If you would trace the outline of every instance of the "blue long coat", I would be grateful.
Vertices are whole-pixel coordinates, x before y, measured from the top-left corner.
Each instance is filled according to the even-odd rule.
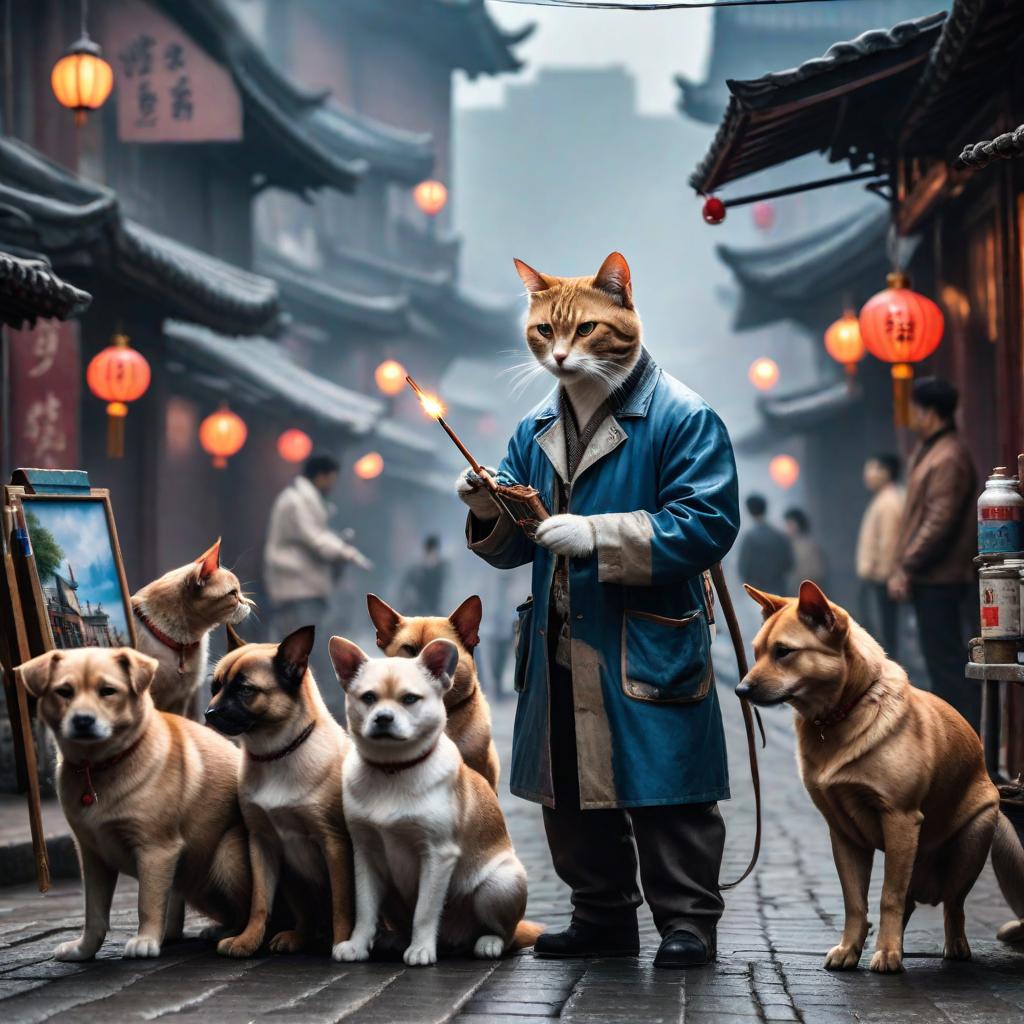
[[[736,469],[729,436],[720,419],[702,399],[651,362],[635,386],[597,432],[581,460],[568,499],[568,512],[593,517],[597,538],[596,554],[569,563],[571,653],[581,806],[588,809],[715,801],[729,796],[725,742],[710,658],[709,607],[701,575],[727,553],[737,536],[739,517]],[[470,517],[469,547],[498,569],[533,563],[531,599],[518,609],[515,686],[519,692],[510,778],[513,794],[554,806],[549,747],[548,607],[556,555],[529,540],[504,514],[491,529]],[[564,430],[557,391],[519,423],[498,473],[504,482],[528,483],[538,489],[547,508],[556,509],[555,478],[567,478]]]

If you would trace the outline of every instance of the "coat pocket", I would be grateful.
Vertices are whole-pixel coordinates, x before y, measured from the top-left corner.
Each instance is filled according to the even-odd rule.
[[[626,610],[623,615],[622,636],[622,684],[624,692],[631,698],[652,702],[678,703],[695,702],[707,697],[713,677],[710,649],[710,639],[704,611],[699,609],[681,619],[676,619],[645,612]]]
[[[529,657],[530,653],[534,603],[532,595],[516,609],[516,620],[514,630],[514,645],[515,659],[514,688],[516,692],[522,692],[526,687]]]

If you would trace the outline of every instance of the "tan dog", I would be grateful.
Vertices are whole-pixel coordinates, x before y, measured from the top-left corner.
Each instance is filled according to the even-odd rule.
[[[324,932],[334,948],[349,938],[352,928],[352,857],[342,806],[341,769],[349,739],[325,706],[307,662],[316,636],[313,625],[298,629],[278,644],[242,644],[231,631],[232,649],[215,667],[207,722],[227,735],[240,736],[244,751],[239,786],[242,813],[249,831],[253,879],[252,902],[248,923],[242,934],[221,940],[217,952],[239,958],[253,955],[263,942],[282,869],[288,873],[283,890],[295,916],[295,928],[278,934],[269,942],[272,952],[298,952]]]
[[[736,691],[760,706],[788,703],[794,708],[801,776],[811,798],[828,823],[845,905],[845,924],[841,940],[826,956],[826,969],[856,969],[868,931],[867,897],[874,850],[885,850],[880,923],[871,969],[882,973],[902,968],[904,930],[916,903],[944,904],[946,959],[970,959],[970,950],[964,928],[964,903],[991,850],[1000,885],[1024,901],[1024,851],[1009,821],[999,813],[997,792],[986,772],[979,738],[965,720],[943,700],[910,685],[904,670],[841,608],[831,603],[814,583],[804,581],[798,598],[789,599],[745,588],[762,609],[765,621],[755,640],[756,663]]]
[[[367,601],[370,617],[377,631],[377,645],[387,657],[416,657],[433,640],[446,639],[454,643],[460,652],[452,687],[444,696],[447,718],[446,733],[455,743],[467,765],[485,778],[496,793],[501,765],[492,738],[491,716],[487,700],[479,686],[473,652],[479,642],[479,628],[482,616],[482,604],[478,595],[469,597],[448,617],[404,617],[374,594],[368,594]]]
[[[330,654],[344,691],[352,742],[343,767],[345,814],[354,846],[357,911],[353,936],[334,951],[336,960],[367,960],[382,915],[406,941],[404,960],[409,966],[436,963],[438,944],[454,951],[470,951],[480,958],[497,958],[509,949],[531,945],[541,929],[522,920],[527,898],[527,876],[513,848],[497,798],[482,777],[466,765],[453,741],[445,734],[444,693],[451,688],[460,653],[453,641],[441,639],[429,643],[415,660],[398,658],[370,661],[358,646],[339,637],[331,637]]]
[[[125,957],[158,957],[167,927],[172,938],[178,930],[172,888],[197,909],[228,928],[239,928],[246,918],[251,885],[247,839],[237,798],[239,752],[231,743],[195,722],[155,710],[149,690],[157,668],[156,660],[129,648],[91,648],[46,653],[19,668],[28,691],[38,699],[38,714],[54,734],[60,754],[57,772],[58,794],[79,851],[85,894],[85,924],[81,938],[61,944],[54,953],[57,960],[90,960],[104,942],[117,874],[133,875],[139,882],[139,930],[125,945]]]

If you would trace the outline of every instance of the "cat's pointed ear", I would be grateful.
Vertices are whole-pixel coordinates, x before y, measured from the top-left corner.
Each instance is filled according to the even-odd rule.
[[[216,541],[209,549],[196,559],[196,564],[199,568],[198,573],[198,579],[200,583],[205,582],[220,566],[220,555],[221,539],[219,536]]]
[[[527,290],[531,293],[547,290],[550,286],[550,282],[546,278],[524,262],[515,257],[513,260],[515,267]]]
[[[383,650],[390,644],[402,623],[402,616],[394,609],[375,594],[370,593],[366,595],[369,615],[376,629],[376,638],[378,647]]]
[[[456,631],[467,650],[472,652],[480,643],[479,628],[483,612],[481,599],[476,594],[465,600],[449,617],[450,622]]]
[[[633,309],[630,271],[627,263],[622,254],[616,251],[607,256],[593,280],[593,287],[605,292],[613,297],[618,304],[628,309]]]

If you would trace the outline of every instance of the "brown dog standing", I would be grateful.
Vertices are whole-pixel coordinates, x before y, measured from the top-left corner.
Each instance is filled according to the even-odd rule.
[[[53,732],[60,754],[57,773],[58,795],[79,849],[85,895],[85,926],[80,938],[59,945],[54,956],[59,960],[92,959],[108,931],[111,901],[119,872],[139,880],[139,931],[125,946],[125,957],[154,957],[160,955],[173,889],[206,915],[228,928],[237,928],[245,921],[251,886],[247,839],[237,798],[239,752],[231,743],[199,724],[155,709],[149,690],[157,668],[157,660],[129,648],[90,648],[44,653],[18,669],[29,692],[38,699],[39,716]]]
[[[490,712],[486,698],[479,686],[473,652],[479,642],[479,628],[482,616],[482,602],[478,596],[470,596],[448,617],[404,617],[374,594],[368,594],[367,601],[370,617],[377,631],[377,645],[386,656],[415,658],[434,639],[452,640],[460,652],[452,688],[444,696],[447,719],[446,733],[455,743],[468,766],[482,775],[496,793],[500,770],[498,755],[493,742]]]
[[[277,644],[242,644],[233,638],[232,649],[216,666],[206,721],[223,733],[240,737],[244,749],[239,788],[243,816],[249,829],[253,879],[252,902],[248,924],[241,934],[221,940],[219,953],[237,957],[253,956],[263,942],[279,879],[287,872],[283,889],[295,917],[295,928],[275,935],[269,945],[273,952],[299,951],[324,932],[334,948],[350,937],[353,915],[351,850],[342,807],[341,771],[349,739],[327,710],[307,663],[316,637],[313,625],[296,630]]]
[[[784,598],[745,587],[762,609],[765,621],[755,640],[756,663],[736,691],[762,707],[787,702],[794,708],[801,776],[811,798],[828,823],[845,905],[845,925],[841,941],[826,955],[826,969],[855,969],[868,932],[867,897],[874,850],[885,851],[880,923],[871,969],[882,973],[901,970],[904,929],[916,903],[944,904],[946,959],[969,959],[970,950],[964,929],[964,903],[991,850],[1002,890],[1024,896],[1024,853],[1009,821],[999,813],[997,791],[986,773],[980,740],[965,720],[945,701],[911,686],[904,670],[840,607],[831,603],[814,583],[804,581],[798,598]]]

